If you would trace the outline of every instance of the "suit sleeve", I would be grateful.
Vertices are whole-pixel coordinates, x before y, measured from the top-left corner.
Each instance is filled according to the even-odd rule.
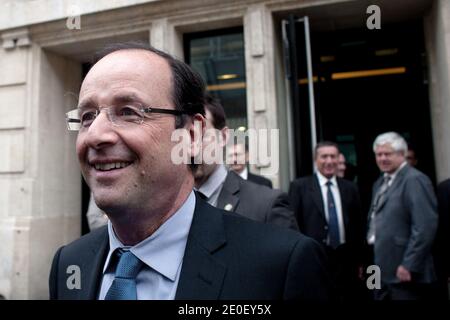
[[[62,252],[63,247],[59,248],[54,257],[52,263],[49,279],[49,296],[50,300],[56,300],[58,297],[57,289],[58,281],[58,268],[60,256],[61,250]]]
[[[425,175],[412,177],[406,181],[404,195],[407,208],[410,213],[411,225],[411,235],[403,258],[402,265],[410,271],[420,273],[424,270],[422,270],[426,256],[430,253],[436,233],[438,223],[437,202],[431,183]]]
[[[297,224],[300,231],[301,231],[302,219],[301,207],[302,207],[301,201],[300,188],[298,184],[296,181],[292,181],[290,185],[289,192],[289,197],[290,205],[296,219]]]
[[[450,179],[438,185],[437,193],[438,205],[439,218],[439,222],[437,234],[437,239],[435,243],[437,247],[436,249],[438,254],[440,258],[440,262],[444,265],[441,266],[442,270],[448,278],[450,275],[450,257],[448,252],[449,248],[448,247],[450,243]]]
[[[328,269],[328,262],[325,253],[319,244],[314,240],[308,237],[302,236],[293,249],[289,262],[284,289],[283,299],[292,300],[290,299],[303,300],[326,301],[331,299],[331,280]]]

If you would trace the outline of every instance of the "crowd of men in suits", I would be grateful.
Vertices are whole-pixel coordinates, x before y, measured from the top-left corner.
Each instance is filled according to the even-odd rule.
[[[214,129],[221,139],[211,139],[223,149],[228,140],[225,111],[219,101],[204,93],[204,85],[199,76],[185,64],[162,52],[142,44],[132,43],[111,48],[104,52],[83,81],[80,93],[80,113],[67,121],[78,123],[77,151],[83,176],[92,190],[91,213],[102,219],[93,231],[76,241],[59,249],[54,258],[50,278],[50,298],[55,299],[271,299],[354,300],[368,297],[380,300],[411,300],[446,296],[449,272],[448,249],[450,179],[438,186],[437,200],[430,179],[405,161],[408,148],[405,140],[395,132],[380,134],[373,144],[375,159],[382,174],[374,184],[370,213],[362,212],[357,184],[343,178],[346,163],[336,143],[324,141],[315,146],[315,174],[292,181],[288,194],[273,188],[270,180],[250,173],[245,162],[235,160],[247,152],[245,146],[237,145],[228,149],[228,168],[222,163],[205,163],[177,166],[170,162],[170,134],[174,128],[185,128],[193,138],[200,133],[193,120],[202,122],[201,130]],[[67,289],[66,271],[68,265],[82,265],[84,274],[80,290]],[[368,265],[378,266],[380,283],[371,291],[367,291],[365,273]],[[190,157],[195,158],[195,138],[189,147]],[[103,115],[101,106],[116,107]]]

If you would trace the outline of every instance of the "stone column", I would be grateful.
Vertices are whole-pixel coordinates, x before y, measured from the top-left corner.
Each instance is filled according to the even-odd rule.
[[[274,57],[275,43],[273,25],[274,24],[271,13],[263,4],[250,5],[244,17],[244,30],[247,94],[247,112],[249,128],[260,129],[278,129],[277,101],[276,94]],[[258,156],[257,165],[252,165],[252,169],[256,169],[261,174],[265,175],[273,181],[275,187],[279,187],[279,137],[274,136],[276,142],[267,148],[272,151],[269,157],[262,157]],[[270,142],[270,130],[267,136]]]
[[[182,60],[184,60],[182,37],[180,33],[175,29],[174,25],[169,22],[167,18],[161,18],[163,19],[158,19],[152,22],[150,33],[150,44],[156,48],[165,52],[169,53]]]
[[[438,182],[450,177],[450,109],[450,2],[446,0],[435,0],[430,11],[425,19],[425,39],[427,52],[429,71],[429,81],[432,128],[433,132],[434,152],[437,178]]]
[[[66,131],[64,121],[64,113],[70,108],[64,94],[69,91],[77,92],[81,77],[81,68],[79,64],[44,52],[38,45],[31,43],[26,29],[12,32],[4,32],[0,35],[3,40],[0,50],[0,69],[2,73],[0,80],[0,149],[2,155],[0,159],[0,240],[2,244],[2,262],[0,266],[0,293],[9,299],[48,299],[48,276],[53,255],[58,247],[80,236],[81,179],[74,151],[74,135],[69,135]]]

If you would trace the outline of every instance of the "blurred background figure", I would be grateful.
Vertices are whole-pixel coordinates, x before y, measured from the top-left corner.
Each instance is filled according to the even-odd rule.
[[[249,156],[248,147],[243,144],[233,144],[227,148],[227,163],[230,169],[235,172],[245,180],[248,180],[252,182],[272,188],[272,182],[268,179],[259,175],[253,174],[249,171],[247,167],[249,160]]]
[[[238,173],[228,169],[223,162],[223,158],[211,163],[204,162],[198,165],[194,174],[195,182],[195,188],[202,198],[211,205],[243,216],[256,221],[273,224],[295,230],[299,229],[293,212],[290,207],[288,195],[280,190],[272,189],[245,179],[241,178]],[[226,124],[226,116],[222,104],[208,93],[206,97],[205,109],[206,131],[204,138],[205,147],[214,144],[220,148],[224,148],[228,140],[228,128]],[[244,160],[245,156],[245,148],[242,146],[235,149],[233,153],[236,157],[235,162],[244,163],[243,167],[246,169]],[[210,132],[214,132],[213,136],[209,136]]]
[[[418,163],[418,160],[415,149],[410,145],[409,144],[408,149],[406,159],[409,165],[413,167],[416,167]]]
[[[360,197],[356,184],[350,181],[337,176],[339,149],[335,142],[323,141],[317,144],[315,148],[315,162],[316,172],[312,175],[299,178],[291,182],[289,193],[291,204],[297,219],[300,232],[314,239],[322,245],[326,252],[329,262],[329,266],[335,286],[335,298],[339,300],[346,300],[350,301],[362,298],[360,291],[359,270],[363,263],[362,258],[363,251],[365,218],[361,211]]]
[[[438,208],[439,218],[439,222],[433,249],[434,260],[438,282],[437,283],[436,294],[435,299],[440,300],[448,300],[449,296],[450,265],[450,256],[449,252],[450,236],[450,179],[447,179],[438,184],[437,189]]]
[[[338,160],[337,170],[336,175],[337,176],[341,178],[343,178],[345,177],[346,165],[346,160],[345,156],[341,153],[339,153]]]

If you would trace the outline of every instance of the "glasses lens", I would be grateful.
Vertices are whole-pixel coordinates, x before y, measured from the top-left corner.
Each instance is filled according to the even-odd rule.
[[[110,119],[117,125],[125,125],[131,123],[142,123],[144,118],[144,112],[142,111],[142,107],[133,105],[124,105],[122,106],[117,106],[111,110],[111,116],[115,119]]]
[[[66,113],[66,121],[68,130],[73,131],[77,131],[80,129],[81,125],[81,123],[79,117],[79,112],[77,108]]]

